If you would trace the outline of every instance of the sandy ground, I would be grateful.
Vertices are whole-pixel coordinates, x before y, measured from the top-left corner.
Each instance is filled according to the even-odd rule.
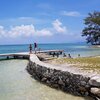
[[[58,61],[54,59],[60,59],[58,58],[55,57],[55,58],[46,54],[42,53],[40,54],[36,54],[40,57],[45,58],[45,60],[43,62],[50,64],[56,67],[60,67],[64,70],[68,70],[70,72],[74,72],[81,73],[85,75],[91,75],[89,76],[94,75],[100,75],[100,69],[90,69],[86,67],[82,67],[82,66],[87,66],[88,65],[88,62],[87,65],[86,64],[85,62],[85,64],[83,63],[70,64],[66,62],[67,63],[63,62],[65,63],[61,62],[63,63],[56,62]]]

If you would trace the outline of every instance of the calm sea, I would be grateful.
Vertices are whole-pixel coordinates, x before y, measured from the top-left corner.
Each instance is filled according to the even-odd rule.
[[[78,53],[79,54],[82,56],[93,56],[100,55],[100,48],[99,47],[95,47],[90,45],[88,45],[84,43],[64,43],[60,44],[38,44],[38,48],[42,49],[40,50],[44,50],[59,49],[64,50],[66,54],[69,54],[70,53],[72,57],[77,57]],[[3,53],[9,53],[24,52],[29,51],[29,45],[28,44],[24,44],[22,45],[0,45],[0,54]]]

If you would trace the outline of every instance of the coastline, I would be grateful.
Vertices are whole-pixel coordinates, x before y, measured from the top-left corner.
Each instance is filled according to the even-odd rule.
[[[40,60],[40,59],[42,58],[35,54],[29,54],[28,52],[26,53],[19,53],[20,55],[16,54],[18,55],[16,56],[20,56],[21,55],[23,59],[24,54],[25,55],[28,54],[29,62],[26,69],[27,69],[28,72],[36,79],[41,82],[46,83],[44,84],[51,86],[49,87],[53,87],[61,90],[65,92],[80,96],[91,96],[96,99],[98,100],[100,100],[96,98],[100,98],[100,75],[94,74],[89,74],[91,75],[84,73],[86,74],[78,72],[78,71],[74,70],[74,66],[73,68],[70,68],[71,66],[67,64],[67,68],[59,66],[58,64],[57,66],[47,63],[44,62]],[[53,60],[55,59],[53,58],[52,58]],[[42,57],[44,58],[46,57]],[[46,58],[45,60],[47,60]],[[43,60],[45,59],[42,59]]]
[[[71,100],[93,100],[87,97],[83,98],[85,97],[75,96],[68,93],[62,92],[60,89],[59,91],[56,89],[50,87],[45,84],[43,84],[35,79],[29,76],[31,75],[26,71],[28,70],[25,70],[27,65],[29,61],[30,60],[24,59],[10,59],[12,60],[0,61],[0,79],[3,81],[0,81],[0,100],[16,100],[14,99],[21,100],[28,100],[26,99],[31,100],[68,100],[66,99]],[[2,89],[4,90],[6,91],[2,91]],[[5,76],[4,74],[5,72]]]
[[[64,91],[71,93],[75,95],[88,96],[93,96],[94,98],[100,98],[99,92],[100,90],[100,76],[96,75],[95,73],[95,75],[91,75],[91,76],[85,74],[85,75],[81,73],[76,73],[75,71],[73,72],[72,70],[68,71],[69,67],[68,69],[64,69],[59,66],[56,66],[42,62],[36,57],[37,56],[33,54],[33,57],[30,57],[30,61],[27,67],[28,72],[34,77],[38,80],[50,86],[51,87],[58,88]],[[95,89],[98,90],[95,94]],[[32,56],[31,54],[30,56]],[[35,60],[34,58],[35,56]],[[95,79],[95,83],[94,81]],[[98,100],[100,99],[96,99]]]

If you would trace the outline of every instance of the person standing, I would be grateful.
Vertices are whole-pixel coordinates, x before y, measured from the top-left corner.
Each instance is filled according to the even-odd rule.
[[[37,43],[34,43],[34,49],[36,55],[37,46]]]
[[[32,53],[32,44],[30,44],[29,47],[30,53]]]

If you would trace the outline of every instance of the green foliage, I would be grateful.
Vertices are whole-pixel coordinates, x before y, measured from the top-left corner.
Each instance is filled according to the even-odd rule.
[[[89,16],[84,19],[85,23],[83,23],[87,26],[83,29],[82,33],[82,36],[86,36],[87,37],[86,41],[87,39],[87,43],[96,44],[100,44],[100,12],[92,12],[94,13],[90,13],[87,15]]]

